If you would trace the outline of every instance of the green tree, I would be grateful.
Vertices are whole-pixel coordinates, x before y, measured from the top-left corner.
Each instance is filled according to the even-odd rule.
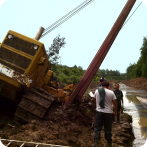
[[[62,71],[65,75],[70,76],[71,72],[69,69],[70,68],[65,67],[67,68],[63,68]]]
[[[74,68],[77,68],[77,65],[74,65]]]
[[[130,64],[128,68],[127,69],[127,78],[131,78],[142,77],[140,76],[147,78],[147,39],[145,36],[143,39],[143,43],[141,49],[140,48],[141,52],[141,55],[139,59],[136,64]]]
[[[146,62],[143,63],[142,70],[142,76],[146,78],[147,78],[147,59],[146,57]]]
[[[128,68],[127,69],[127,79],[131,79],[134,78],[135,74],[134,76],[135,67],[134,69],[135,65],[135,62],[134,64],[130,64]]]
[[[141,50],[141,54],[142,66],[142,71],[141,69],[142,73],[142,76],[147,78],[147,38],[144,37],[143,40],[143,44],[140,50]]]
[[[58,35],[58,37],[57,35],[55,39],[54,37],[53,44],[52,43],[47,52],[47,54],[48,58],[51,64],[54,65],[58,63],[57,60],[59,59],[59,55],[58,55],[61,48],[62,47],[64,47],[65,43],[66,45],[65,38],[62,37],[61,39],[60,35]]]
[[[137,77],[141,77],[142,75],[142,64],[141,57],[137,62],[137,63],[134,68],[136,69],[134,69],[135,71],[135,77],[134,75],[135,79]]]

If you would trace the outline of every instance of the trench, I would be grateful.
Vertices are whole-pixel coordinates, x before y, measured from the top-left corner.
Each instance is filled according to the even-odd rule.
[[[120,89],[122,90],[124,97],[124,112],[132,116],[132,124],[133,131],[135,138],[132,144],[133,147],[140,147],[145,144],[145,143],[147,139],[147,104],[146,106],[147,100],[147,92],[138,90],[134,90],[134,89],[123,84],[120,84]],[[144,98],[143,99],[144,102],[139,101],[137,98],[138,97]]]

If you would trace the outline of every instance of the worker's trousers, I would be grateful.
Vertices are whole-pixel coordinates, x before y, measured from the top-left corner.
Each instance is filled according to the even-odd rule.
[[[108,141],[112,141],[112,136],[111,132],[112,128],[112,123],[113,113],[105,113],[96,111],[95,121],[94,126],[94,139],[99,139],[99,141],[101,137],[100,134],[101,131],[103,126],[104,126],[105,135],[105,139]]]

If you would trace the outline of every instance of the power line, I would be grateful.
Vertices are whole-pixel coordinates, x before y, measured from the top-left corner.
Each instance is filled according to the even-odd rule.
[[[126,25],[126,24],[136,11],[142,3],[142,1],[131,15],[126,21],[123,25],[121,29]]]
[[[76,7],[65,15],[51,25],[47,28],[44,30],[44,34],[45,32],[46,31],[57,23],[63,19],[67,16],[74,11],[79,7],[85,3],[87,3],[85,2],[90,0],[85,0],[85,1]]]
[[[46,35],[53,30],[63,23],[74,15],[87,6],[92,2],[95,0],[91,0],[89,1],[82,6],[83,7],[78,8],[75,12],[71,14],[66,18],[64,19],[59,23],[49,30],[43,34],[42,35],[40,38],[44,37]]]

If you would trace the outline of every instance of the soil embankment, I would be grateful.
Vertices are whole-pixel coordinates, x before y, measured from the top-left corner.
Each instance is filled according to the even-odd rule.
[[[123,81],[123,83],[130,87],[132,87],[139,90],[143,90],[147,91],[147,78],[139,77],[140,78],[130,79],[132,80],[127,80]]]
[[[30,122],[29,124],[23,125],[19,125],[21,126],[16,125],[13,127],[9,126],[5,124],[3,129],[0,130],[0,137],[2,138],[14,140],[22,140],[30,142],[31,141],[35,142],[39,142],[51,144],[65,145],[75,147],[93,147],[93,133],[94,128],[93,128],[95,112],[95,105],[92,100],[92,98],[88,95],[88,91],[79,103],[72,104],[69,109],[65,109],[63,104],[53,104],[49,110],[47,112],[44,118],[44,120],[38,121],[35,120]],[[133,139],[134,139],[134,137],[132,133],[132,128],[130,124],[132,118],[128,115],[123,113],[122,115],[121,113],[121,118],[122,124],[118,124],[118,123],[113,124],[112,132],[113,146],[116,147],[120,146],[123,147],[130,147]],[[101,146],[104,147],[106,146],[106,141],[104,137],[104,132],[102,129],[101,136],[102,136],[101,141]],[[93,93],[97,87],[97,84],[90,84],[89,88]],[[112,90],[115,82],[111,83],[112,87],[111,86]]]

